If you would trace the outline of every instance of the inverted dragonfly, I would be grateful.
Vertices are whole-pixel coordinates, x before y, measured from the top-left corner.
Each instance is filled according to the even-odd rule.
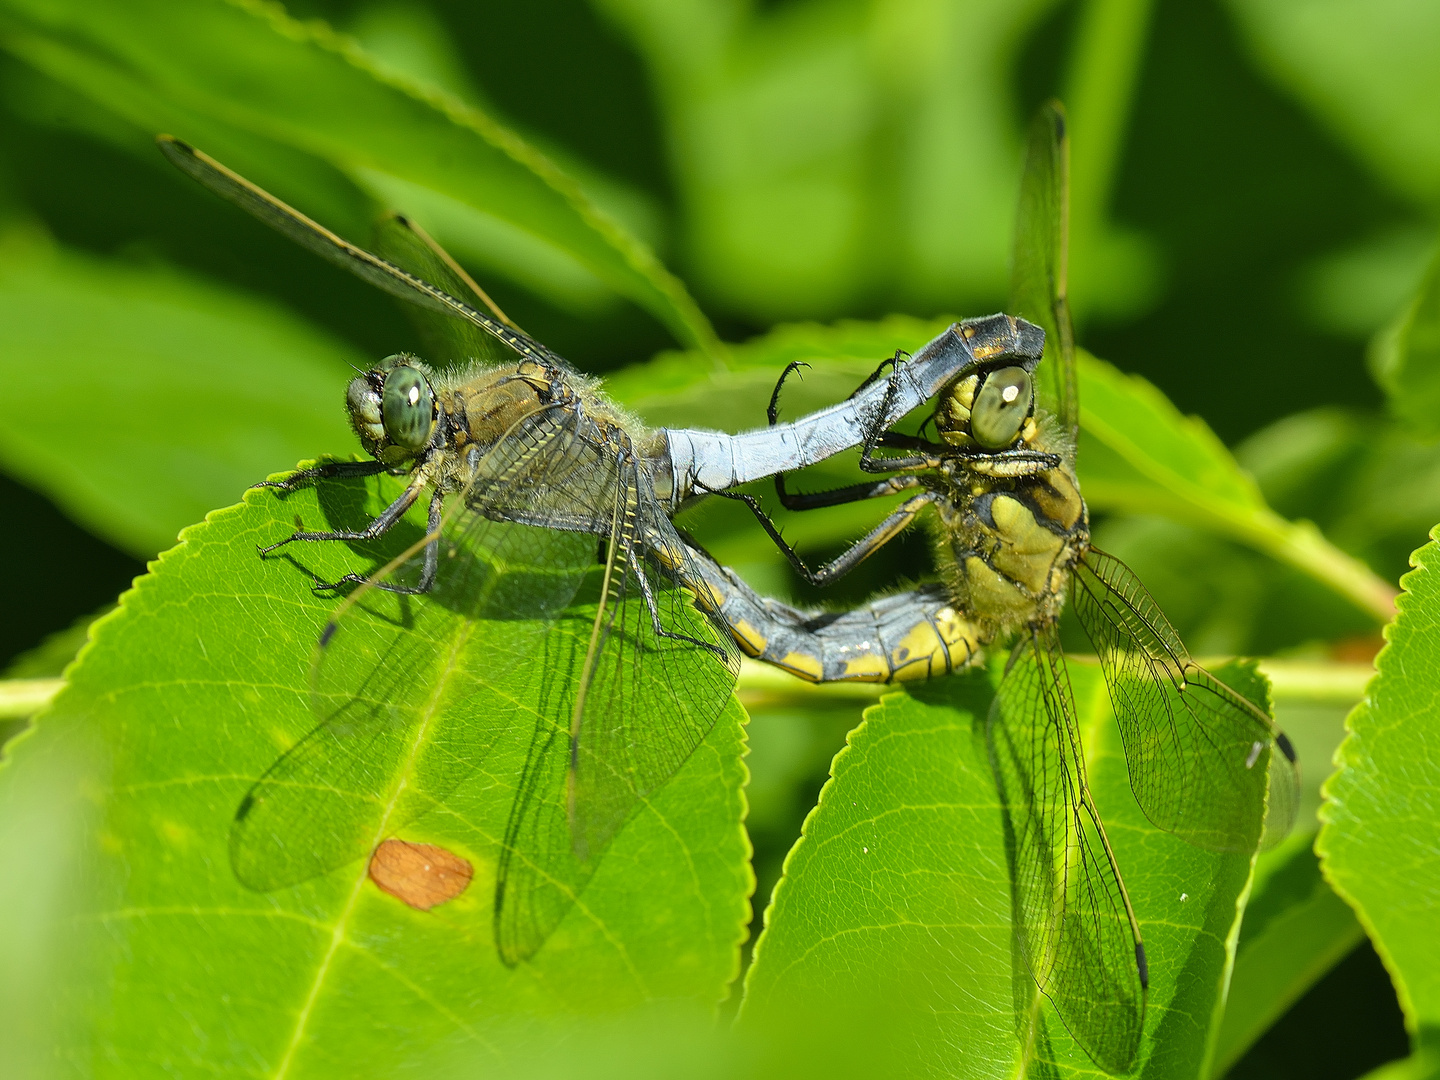
[[[923,516],[936,531],[941,582],[836,615],[815,616],[760,597],[719,566],[702,564],[727,624],[756,628],[741,644],[749,654],[818,681],[897,681],[941,674],[975,665],[991,645],[1014,643],[986,725],[992,761],[1014,840],[1012,878],[1016,940],[1031,973],[1077,1041],[1107,1072],[1127,1072],[1139,1051],[1149,973],[1140,927],[1086,778],[1077,713],[1057,630],[1066,597],[1098,654],[1122,737],[1133,793],[1153,825],[1212,850],[1250,850],[1283,837],[1296,815],[1300,780],[1294,749],[1269,715],[1196,664],[1159,608],[1125,564],[1093,547],[1075,469],[1077,426],[1073,341],[1065,287],[1066,145],[1063,110],[1054,103],[1042,110],[1031,129],[1016,235],[1012,309],[1046,328],[1048,364],[1005,356],[965,373],[946,388],[929,423],[935,439],[876,430],[866,441],[861,467],[885,478],[829,492],[794,494],[776,479],[782,502],[800,510],[904,492],[915,492],[859,543],[814,572],[771,530],[800,573],[817,586],[834,581]],[[880,456],[881,445],[905,452]]]

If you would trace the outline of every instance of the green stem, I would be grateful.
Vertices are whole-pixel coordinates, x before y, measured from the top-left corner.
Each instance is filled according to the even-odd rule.
[[[1278,703],[1315,703],[1352,704],[1362,699],[1373,671],[1372,665],[1274,659],[1259,660],[1259,670],[1271,680],[1273,700]],[[873,702],[883,693],[893,693],[903,688],[895,685],[862,683],[809,684],[770,666],[746,659],[742,667],[736,692],[747,709],[786,706],[802,706],[820,701],[850,700],[867,704]],[[1093,656],[1067,654],[1067,661],[1085,664],[1098,662]],[[1210,667],[1218,666],[1225,658],[1206,658],[1204,664]]]
[[[1070,216],[1072,261],[1082,265],[1072,268],[1070,296],[1084,298],[1090,290],[1085,289],[1086,263],[1095,256],[1103,239],[1111,193],[1128,126],[1134,91],[1144,54],[1153,0],[1089,0],[1082,14],[1063,87],[1071,138],[1071,205]]]
[[[1311,522],[1291,522],[1272,511],[1258,494],[1246,501],[1219,494],[1191,481],[1156,460],[1125,433],[1103,422],[1094,413],[1082,413],[1082,427],[1120,456],[1155,487],[1118,485],[1104,487],[1089,483],[1086,488],[1092,506],[1167,516],[1234,539],[1301,571],[1352,602],[1384,624],[1394,619],[1396,588],[1373,573],[1364,563],[1332,545]]]
[[[23,679],[0,680],[0,720],[24,719],[38,712],[48,704],[65,684],[63,679],[57,678]]]

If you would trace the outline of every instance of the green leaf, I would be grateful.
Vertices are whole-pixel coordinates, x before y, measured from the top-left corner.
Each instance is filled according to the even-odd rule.
[[[1003,295],[1021,144],[1005,76],[1047,5],[978,0],[961,5],[904,6],[872,13],[843,3],[819,3],[776,12],[713,0],[607,0],[600,6],[628,36],[651,70],[687,215],[686,247],[696,261],[699,280],[728,306],[764,321],[875,305],[874,296],[921,311],[956,303],[992,303]]]
[[[1318,827],[1319,789],[1343,735],[1345,714],[1363,692],[1367,678],[1361,665],[1306,664],[1280,660],[1261,664],[1272,685],[1276,719],[1296,749],[1302,768],[1303,791],[1295,832],[1276,848],[1260,853],[1246,909],[1210,1076],[1221,1077],[1289,1008],[1361,942],[1364,932],[1351,909],[1325,882],[1312,847]]]
[[[171,545],[178,531],[288,461],[328,452],[349,455],[355,446],[340,407],[350,364],[360,359],[351,349],[275,305],[159,269],[120,264],[15,241],[5,246],[0,263],[0,381],[11,388],[44,387],[29,407],[19,407],[24,394],[0,417],[0,466],[57,502],[72,518],[121,549],[146,557]]]
[[[264,490],[192,527],[96,628],[61,697],[11,748],[0,778],[0,821],[13,831],[38,789],[69,808],[74,830],[33,864],[38,880],[63,882],[28,925],[53,947],[21,970],[35,976],[24,992],[44,995],[26,1013],[42,1013],[53,1052],[92,1075],[237,1072],[310,1076],[393,1074],[407,1068],[432,1071],[461,1054],[494,1061],[497,1044],[523,1020],[617,1013],[656,1000],[688,1000],[713,1009],[735,973],[748,912],[748,849],[742,827],[741,710],[733,703],[679,773],[641,808],[614,841],[575,906],[534,959],[511,970],[500,963],[490,936],[494,876],[509,809],[530,739],[529,725],[517,722],[444,805],[398,831],[407,840],[439,844],[471,861],[476,878],[460,898],[422,914],[369,884],[362,860],[293,887],[261,895],[236,882],[226,848],[231,822],[250,783],[314,725],[308,688],[311,651],[335,604],[315,597],[299,562],[325,576],[365,567],[377,550],[318,544],[290,559],[257,559],[254,545],[289,533],[295,516],[317,523],[376,508],[398,481],[387,477],[331,490],[323,504],[312,489],[281,498]],[[502,688],[481,684],[467,705],[474,723],[485,724],[498,691],[533,709],[543,681],[534,663],[510,671]],[[505,650],[504,626],[478,625],[476,649]]]
[[[1386,628],[1387,644],[1376,659],[1376,673],[1365,698],[1349,717],[1346,737],[1336,755],[1338,770],[1325,785],[1324,823],[1317,844],[1325,876],[1355,910],[1391,975],[1411,1033],[1424,1033],[1440,1026],[1440,939],[1434,932],[1434,910],[1440,894],[1440,868],[1431,855],[1440,842],[1440,809],[1435,800],[1440,787],[1440,758],[1434,751],[1437,724],[1434,706],[1440,662],[1440,546],[1436,529],[1431,541],[1412,555],[1414,570],[1402,578],[1395,622]]]
[[[775,891],[747,981],[746,1020],[810,999],[874,1005],[881,1029],[894,1024],[913,1048],[915,1071],[955,1076],[1021,1074],[1050,1065],[1065,1075],[1096,1071],[1048,1006],[1041,1003],[1039,1038],[1023,1045],[1016,1032],[1039,994],[1011,944],[1011,887],[1001,815],[983,733],[991,696],[987,677],[977,674],[919,687],[910,695],[885,696],[850,737]],[[1070,664],[1087,747],[1090,782],[1142,927],[1150,964],[1150,995],[1137,1075],[1193,1076],[1203,1070],[1216,1026],[1250,871],[1247,855],[1205,852],[1152,828],[1135,802],[1099,667]],[[1250,668],[1232,667],[1220,672],[1241,691],[1263,697],[1264,685]]]
[[[1199,418],[1183,416],[1150,382],[1126,374],[1082,351],[1078,354],[1082,436],[1078,470],[1087,502],[1093,509],[1112,509],[1159,514],[1234,539],[1309,574],[1382,622],[1392,609],[1393,590],[1358,561],[1330,544],[1310,522],[1288,522],[1267,506],[1254,481],[1240,467],[1229,451]]]
[[[1433,259],[1417,293],[1397,322],[1377,337],[1370,354],[1372,371],[1388,397],[1391,409],[1418,438],[1433,439],[1440,434],[1440,255]]]
[[[4,47],[44,73],[92,98],[152,135],[167,129],[268,186],[275,184],[276,148],[290,152],[278,193],[311,210],[315,205],[289,186],[315,178],[294,167],[295,150],[328,163],[383,201],[398,200],[442,240],[542,289],[550,274],[559,276],[551,298],[592,304],[597,287],[628,297],[660,319],[681,341],[712,353],[719,347],[713,331],[682,285],[664,269],[652,252],[596,207],[575,182],[531,147],[470,104],[372,62],[356,44],[319,23],[293,21],[277,6],[250,0],[196,4],[170,0],[8,0],[0,35]]]
[[[1210,1075],[1221,1078],[1274,1023],[1363,939],[1364,932],[1351,909],[1325,882],[1311,848],[1315,834],[1307,828],[1288,839],[1280,848],[1262,854],[1257,865],[1256,878],[1247,907]]]

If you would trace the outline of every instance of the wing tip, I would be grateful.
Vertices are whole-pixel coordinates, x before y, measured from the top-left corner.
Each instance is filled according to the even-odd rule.
[[[1065,108],[1062,102],[1057,98],[1051,98],[1046,103],[1044,110],[1053,124],[1055,141],[1063,141],[1067,135],[1067,122]]]
[[[1288,761],[1292,764],[1298,764],[1297,754],[1291,742],[1285,732],[1277,730],[1274,737],[1277,746]]]

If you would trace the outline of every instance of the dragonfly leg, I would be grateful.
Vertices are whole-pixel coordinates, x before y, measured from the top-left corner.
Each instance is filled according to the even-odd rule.
[[[923,479],[915,475],[897,475],[875,481],[865,482],[825,491],[802,493],[787,492],[782,504],[789,510],[808,510],[833,506],[896,494],[923,485]],[[750,507],[757,516],[764,513],[756,502]]]
[[[376,539],[390,530],[417,500],[421,491],[427,484],[423,478],[418,477],[406,487],[403,493],[362,530],[314,531],[298,530],[289,537],[271,545],[260,547],[259,552],[263,556],[294,541],[329,541],[333,540],[364,541]]]
[[[652,586],[643,566],[643,558],[638,557],[638,553],[631,552],[630,561],[651,619],[653,632],[661,639],[680,641],[695,645],[714,653],[725,663],[728,659],[726,651],[714,644],[686,635],[666,630],[662,623]]]
[[[398,584],[387,581],[375,581],[372,587],[388,592],[404,595],[422,595],[431,591],[438,571],[440,536],[443,514],[444,494],[437,490],[432,494],[428,512],[428,531],[425,545],[421,577],[414,586]],[[318,592],[332,592],[347,584],[364,584],[371,579],[351,572],[335,582],[317,584],[314,590]]]
[[[922,509],[936,498],[936,494],[927,490],[907,500],[888,515],[870,532],[830,563],[817,570],[810,569],[783,537],[773,521],[763,510],[754,496],[738,492],[716,491],[707,492],[740,501],[749,507],[763,528],[802,578],[810,584],[822,587],[847,574],[886,543],[893,539],[914,521]],[[860,494],[857,498],[893,493],[922,484],[921,478],[897,477],[872,485],[857,485],[857,489],[868,489],[868,494]],[[836,493],[817,493],[822,496]]]
[[[307,469],[298,471],[281,481],[261,481],[251,486],[255,488],[276,488],[288,493],[311,481],[338,478],[371,476],[388,470],[391,467],[378,460],[367,461],[345,461],[329,462]]]
[[[802,361],[791,361],[782,372],[773,390],[767,411],[769,426],[775,426],[778,422],[778,403],[780,394],[786,381],[791,374],[812,367],[809,363]],[[898,370],[901,359],[908,359],[909,354],[897,349],[894,355],[881,362],[873,372],[848,395],[847,400],[852,399],[877,381],[888,366],[894,372]],[[893,398],[893,392],[887,396],[887,406]]]
[[[897,393],[899,368],[897,352],[892,374],[887,384],[886,393],[874,422],[870,426],[862,446],[859,464],[860,470],[871,473],[938,469],[943,463],[947,447],[938,446],[912,436],[889,431],[885,428]],[[876,451],[882,444],[921,451],[911,455],[891,457],[876,456]],[[878,369],[872,379],[879,377]]]
[[[778,422],[778,404],[781,391],[789,375],[810,367],[808,363],[801,361],[791,361],[782,372],[773,390],[767,409],[767,415],[769,426],[775,426]]]
[[[894,399],[896,384],[895,379],[900,369],[900,361],[909,355],[898,349],[895,354],[881,363],[848,397],[852,399],[879,379],[888,366],[892,371],[890,382],[879,414],[882,418],[888,415]],[[891,433],[878,430],[872,425],[865,442],[861,464],[865,471],[873,472],[894,471],[904,468],[908,459],[895,459],[894,463],[883,459],[873,459],[871,455],[874,443],[882,441]],[[779,395],[789,375],[811,366],[803,361],[792,361],[786,367],[777,381],[767,408],[767,417],[770,427],[777,425]],[[791,509],[807,508],[811,505],[834,505],[831,503],[803,504],[805,496],[792,503],[795,498],[786,488],[784,472],[775,474],[775,485],[778,497],[783,505]],[[857,485],[839,490],[837,502],[874,496],[855,493],[867,491],[866,485]],[[916,468],[934,468],[935,463],[927,459]]]
[[[903,350],[897,349],[893,356],[881,362],[876,368],[848,397],[853,398],[861,393],[870,386],[877,382],[887,367],[891,369],[892,379],[898,370],[901,360],[909,358],[909,354]]]

